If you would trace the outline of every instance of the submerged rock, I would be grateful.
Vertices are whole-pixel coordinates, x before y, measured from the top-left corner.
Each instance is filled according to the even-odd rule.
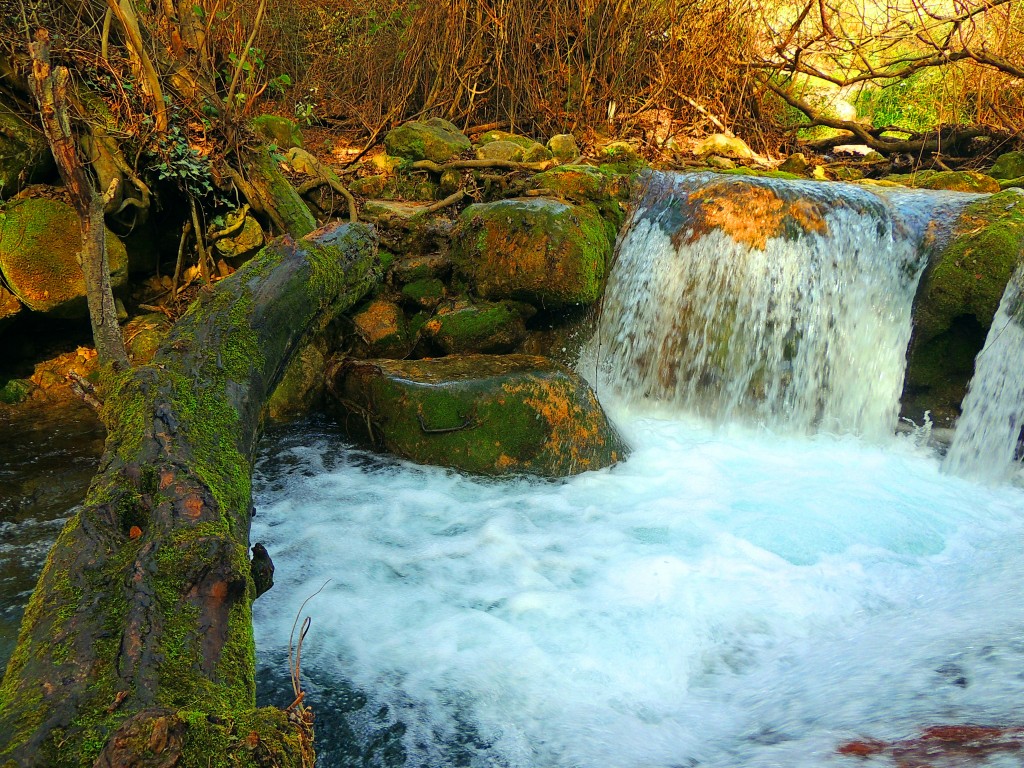
[[[388,154],[414,161],[425,160],[442,163],[473,148],[470,141],[454,124],[439,118],[433,118],[425,122],[408,122],[390,131],[384,139]]]
[[[30,309],[62,318],[83,318],[88,316],[85,281],[78,260],[81,247],[81,238],[78,214],[69,204],[49,198],[29,198],[9,202],[0,212],[0,271],[12,292]],[[107,228],[106,233],[107,252],[113,286],[118,287],[126,283],[128,268],[126,249],[119,239]]]
[[[614,239],[614,225],[607,225],[594,207],[569,204],[548,198],[506,200],[469,206],[462,214],[452,249],[452,261],[471,282],[480,296],[492,300],[511,299],[525,301],[539,308],[558,308],[576,304],[589,305],[599,299]]]
[[[467,355],[417,361],[344,361],[329,373],[348,428],[359,430],[369,427],[373,439],[387,450],[415,462],[451,467],[474,473],[490,475],[527,474],[556,477],[608,466],[625,457],[627,448],[606,417],[592,390],[576,373],[545,358],[523,355],[493,356]]]

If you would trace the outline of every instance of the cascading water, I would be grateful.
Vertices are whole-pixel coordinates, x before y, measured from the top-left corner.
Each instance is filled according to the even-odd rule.
[[[1017,461],[1024,422],[1024,264],[1015,271],[1007,285],[984,345],[976,360],[975,374],[963,403],[953,442],[944,463],[944,468],[954,474],[994,482],[1006,480],[1020,467]]]
[[[701,177],[655,177],[621,246],[594,349],[602,368],[600,396],[634,449],[628,462],[557,482],[525,479],[491,481],[368,455],[314,429],[279,438],[260,468],[253,539],[265,542],[277,562],[277,586],[254,605],[264,701],[284,706],[292,700],[284,658],[295,616],[306,597],[324,587],[305,609],[314,622],[301,656],[323,767],[371,766],[507,768],[842,768],[860,763],[836,752],[844,739],[911,739],[924,726],[947,723],[1020,724],[1024,657],[1024,562],[1016,544],[1024,530],[1024,491],[1010,486],[986,487],[939,471],[938,457],[912,439],[892,436],[914,289],[933,237],[970,196]],[[970,766],[1020,766],[1019,752]],[[718,428],[736,416],[770,428]],[[889,768],[893,762],[880,755],[871,764]]]
[[[874,438],[890,435],[895,425],[911,327],[911,309],[915,291],[936,234],[934,225],[973,196],[912,192],[879,194],[856,186],[691,174],[679,177],[652,173],[631,225],[621,242],[590,356],[597,364],[597,379],[629,402],[655,401],[723,423],[743,418],[776,430],[852,432]]]

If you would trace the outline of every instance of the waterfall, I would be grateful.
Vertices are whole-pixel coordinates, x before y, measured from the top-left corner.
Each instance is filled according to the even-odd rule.
[[[911,329],[911,310],[917,284],[936,238],[936,221],[974,197],[952,193],[880,190],[842,184],[700,174],[651,174],[632,221],[619,244],[596,334],[588,354],[599,386],[631,404],[656,403],[705,416],[720,424],[741,418],[775,430],[851,432],[874,438],[891,434],[896,422]]]
[[[975,361],[975,372],[964,400],[954,439],[944,463],[944,469],[954,474],[991,482],[998,482],[1009,478],[1015,468],[1019,442],[1024,421],[1024,282],[1024,264],[1016,270],[1006,287],[983,347]]]

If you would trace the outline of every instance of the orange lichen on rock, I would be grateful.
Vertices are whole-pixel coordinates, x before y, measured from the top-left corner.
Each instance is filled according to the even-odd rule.
[[[688,200],[695,212],[695,225],[688,233],[689,243],[714,229],[719,229],[736,241],[764,250],[769,239],[781,236],[796,227],[802,233],[826,234],[828,229],[821,208],[814,202],[807,200],[784,200],[769,188],[747,184],[721,183],[707,186],[690,194]]]
[[[967,768],[996,753],[1005,752],[1020,752],[1024,747],[1024,728],[965,725],[943,725],[924,728],[918,738],[887,742],[869,739],[850,741],[837,748],[837,754],[864,758],[880,755],[888,756],[898,768]]]

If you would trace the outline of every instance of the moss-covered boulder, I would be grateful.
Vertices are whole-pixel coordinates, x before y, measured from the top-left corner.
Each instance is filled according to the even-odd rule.
[[[541,309],[593,304],[600,297],[615,235],[615,226],[605,221],[593,206],[574,205],[548,198],[506,200],[469,206],[462,213],[452,246],[452,259],[458,269],[473,285],[478,295],[489,300],[513,299],[527,302]]]
[[[743,160],[752,159],[755,155],[748,145],[740,138],[719,133],[710,135],[694,144],[693,153],[698,156],[703,157],[714,155],[729,158]]]
[[[463,300],[441,309],[424,325],[423,332],[447,354],[476,353],[505,353],[510,352],[526,339],[527,332],[519,306],[509,302],[482,302],[474,303]]]
[[[408,356],[414,346],[415,340],[411,335],[402,309],[396,303],[383,299],[375,299],[364,306],[352,316],[352,324],[356,338],[354,351],[364,357],[401,358]]]
[[[552,158],[552,152],[541,143],[531,138],[513,133],[497,130],[492,130],[479,135],[478,142],[481,146],[477,156],[486,159],[501,159],[491,145],[499,143],[506,144],[513,144],[521,148],[522,152],[520,156],[506,158],[514,160],[521,160],[527,162],[537,162]],[[506,148],[502,148],[501,153],[511,152]]]
[[[525,153],[525,149],[518,144],[510,141],[499,140],[483,144],[477,149],[476,154],[477,158],[481,160],[490,160],[520,162],[524,160]]]
[[[406,301],[421,309],[433,309],[445,298],[447,291],[445,284],[439,278],[427,278],[413,281],[403,286],[401,292],[402,298]]]
[[[925,409],[930,410],[936,422],[944,425],[954,420],[973,370],[974,357],[981,348],[1009,278],[1024,255],[1024,195],[1017,191],[1006,191],[976,201],[967,206],[954,224],[952,239],[932,261],[921,280],[914,310],[914,335],[911,343],[903,402],[905,415],[918,419]]]
[[[240,220],[228,221],[228,229],[231,234],[226,234],[214,240],[214,248],[219,257],[230,260],[237,266],[246,259],[256,253],[264,245],[264,233],[258,221],[252,216],[240,211]]]
[[[4,328],[12,318],[21,311],[22,306],[16,297],[0,283],[0,331]]]
[[[531,186],[550,195],[579,204],[592,203],[617,231],[624,218],[625,204],[631,193],[631,175],[612,171],[606,166],[602,168],[584,165],[564,165],[535,175],[531,181]]]
[[[88,316],[85,281],[78,260],[81,244],[81,235],[78,215],[69,204],[49,198],[29,198],[9,202],[0,212],[0,270],[8,287],[27,308],[62,318],[83,318]],[[107,251],[113,287],[120,287],[126,282],[128,270],[126,248],[108,228],[106,232]]]
[[[267,403],[267,416],[273,420],[279,421],[295,418],[309,412],[313,407],[321,402],[325,391],[325,373],[327,362],[327,343],[321,335],[313,339],[304,345],[289,363],[280,382]]]
[[[1009,180],[1024,177],[1024,152],[1020,151],[1014,151],[1000,155],[988,172],[988,175],[998,180]]]
[[[53,163],[48,144],[41,131],[27,122],[4,105],[0,103],[0,198],[10,198],[22,185],[36,180],[52,167]]]
[[[895,174],[888,176],[886,180],[917,188],[926,189],[984,193],[995,193],[1000,191],[1000,186],[998,181],[988,175],[970,171],[940,171],[927,170],[909,174]]]
[[[442,163],[471,149],[472,145],[469,139],[453,124],[440,118],[433,118],[424,122],[415,121],[406,123],[390,131],[385,137],[385,144],[388,154],[414,161],[425,160]]]
[[[296,122],[288,118],[276,115],[266,114],[254,118],[251,122],[253,130],[264,139],[276,145],[279,150],[304,147],[301,132]]]
[[[460,355],[431,360],[411,361],[375,360],[338,366],[334,388],[344,409],[346,423],[355,429],[369,424],[375,441],[390,452],[419,463],[452,467],[469,472],[489,475],[532,474],[544,476],[565,476],[610,465],[626,456],[626,446],[608,421],[592,390],[576,373],[545,358],[521,355],[494,356]]]
[[[547,148],[556,159],[563,162],[571,161],[580,156],[580,151],[574,137],[570,134],[558,134],[551,137],[546,144]]]

